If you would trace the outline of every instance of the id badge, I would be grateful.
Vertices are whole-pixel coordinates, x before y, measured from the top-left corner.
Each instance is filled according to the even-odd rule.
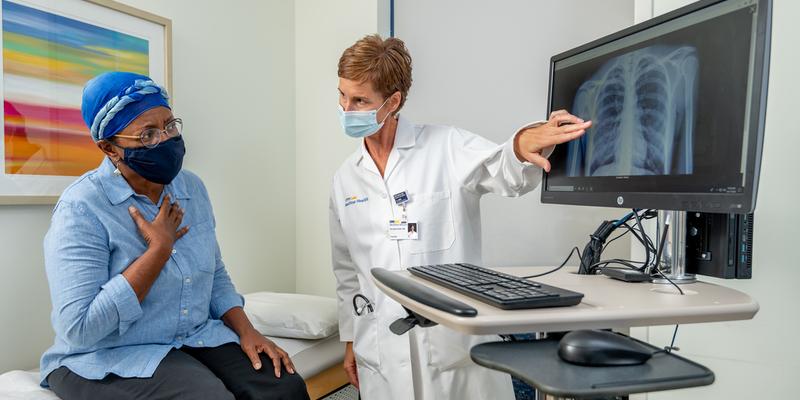
[[[389,220],[388,233],[390,240],[404,240],[408,238],[408,225],[407,221],[399,220]]]
[[[419,224],[416,222],[411,222],[400,220],[390,220],[389,223],[388,233],[391,240],[419,240]]]

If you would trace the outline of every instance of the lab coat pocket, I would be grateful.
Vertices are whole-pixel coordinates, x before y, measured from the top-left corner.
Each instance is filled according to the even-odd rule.
[[[409,240],[409,251],[414,254],[443,251],[452,247],[455,241],[455,230],[452,206],[451,195],[449,191],[441,192],[417,193],[412,195],[413,200],[408,206],[408,221],[418,223],[418,240]]]
[[[380,356],[378,346],[378,326],[376,313],[372,312],[355,317],[354,325],[354,339],[353,346],[358,368],[366,368],[377,372],[380,365]]]
[[[370,312],[365,308],[363,314],[354,316],[354,335],[353,346],[358,368],[366,368],[378,372],[380,364],[380,354],[378,342],[378,325],[377,310]],[[361,289],[361,294],[374,304],[375,299],[371,289],[371,283],[367,282],[358,274],[359,285]]]

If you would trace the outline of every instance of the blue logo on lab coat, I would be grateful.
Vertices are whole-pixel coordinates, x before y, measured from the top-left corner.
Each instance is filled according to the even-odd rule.
[[[358,196],[350,196],[345,199],[345,207],[355,204],[363,203],[368,201],[368,197],[359,198]]]

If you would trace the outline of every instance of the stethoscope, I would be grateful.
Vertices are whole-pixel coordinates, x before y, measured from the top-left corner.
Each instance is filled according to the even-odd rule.
[[[361,294],[354,295],[352,300],[354,311],[357,316],[361,316],[367,313],[371,313],[375,311],[372,304],[366,297]]]

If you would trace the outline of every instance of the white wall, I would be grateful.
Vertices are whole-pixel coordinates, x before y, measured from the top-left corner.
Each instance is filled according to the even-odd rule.
[[[206,183],[215,209],[218,225],[217,232],[227,266],[238,289],[243,292],[258,290],[295,291],[294,250],[294,101],[293,4],[291,0],[221,2],[208,0],[124,0],[127,4],[172,19],[174,46],[173,92],[175,113],[184,119],[187,145],[186,167],[198,173]],[[41,243],[49,224],[50,206],[0,206],[0,316],[0,371],[38,367],[38,357],[53,341],[49,322],[50,303],[43,267]]]
[[[396,2],[395,35],[405,41],[413,58],[413,83],[407,103],[401,113],[417,122],[459,126],[498,142],[508,140],[518,127],[530,121],[545,119],[550,56],[633,24],[633,0],[595,1],[580,0],[537,2],[518,0],[501,2],[444,0],[436,1],[404,0]],[[483,243],[484,262],[488,265],[558,265],[575,245],[582,250],[588,238],[602,220],[620,217],[626,210],[541,204],[539,189],[520,199],[509,199],[489,195],[482,200]],[[613,244],[607,253],[609,257],[628,255],[628,237]],[[577,258],[572,258],[571,265],[577,265]]]
[[[338,95],[337,63],[342,52],[360,38],[368,34],[378,33],[386,24],[378,15],[386,10],[381,1],[345,0],[330,1],[322,0],[295,0],[296,129],[296,243],[297,291],[303,293],[334,295],[335,283],[331,268],[328,222],[328,201],[332,177],[343,160],[357,148],[358,141],[348,138],[341,130],[337,115]]]
[[[774,0],[771,60],[766,128],[754,229],[753,279],[738,281],[700,278],[746,292],[759,302],[761,309],[752,321],[748,321],[680,326],[676,343],[681,349],[680,354],[707,366],[715,372],[717,382],[707,387],[649,394],[649,399],[772,399],[797,397],[796,380],[800,373],[800,350],[796,337],[800,324],[800,313],[795,308],[800,302],[800,292],[796,287],[798,260],[793,256],[800,230],[800,218],[795,208],[800,192],[796,151],[800,146],[795,115],[800,84],[796,76],[800,66],[800,53],[796,50],[800,30],[796,22],[800,17],[800,3],[790,0]],[[655,0],[652,5],[647,1],[637,2],[637,14],[652,10],[657,16],[688,3],[680,0]],[[637,335],[657,345],[669,344],[673,327],[654,327],[637,331]]]
[[[48,227],[51,206],[0,206],[0,277],[0,323],[0,372],[20,368],[31,368],[38,365],[38,358],[46,347],[52,343],[52,330],[49,323],[50,301],[43,263],[42,240]]]

